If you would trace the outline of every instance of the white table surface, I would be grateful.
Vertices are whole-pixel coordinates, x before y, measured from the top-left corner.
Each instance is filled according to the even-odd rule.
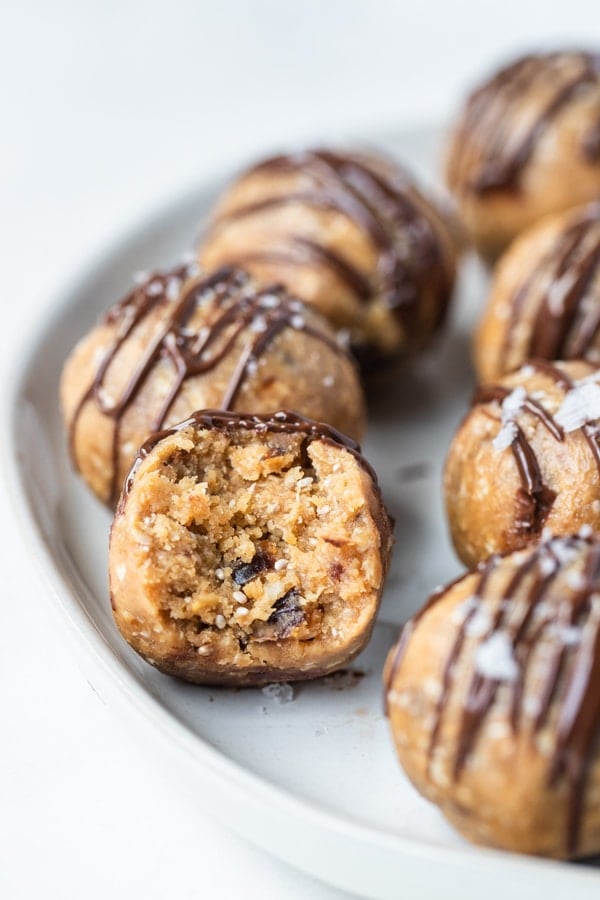
[[[598,1],[498,0],[305,0],[291,3],[284,0],[96,0],[5,0],[0,5],[0,314],[0,392],[6,396],[12,389],[10,373],[20,338],[44,316],[64,282],[143,212],[211,173],[281,144],[351,133],[374,135],[407,124],[447,118],[473,77],[519,49],[547,45],[600,45]],[[32,564],[23,537],[14,528],[3,483],[0,501],[2,561],[0,647],[0,897],[72,900],[104,898],[278,898],[326,900],[347,896],[284,866],[212,822],[189,798],[176,794],[154,760],[152,748],[140,746],[81,676]],[[398,896],[418,897],[418,885],[402,884]]]

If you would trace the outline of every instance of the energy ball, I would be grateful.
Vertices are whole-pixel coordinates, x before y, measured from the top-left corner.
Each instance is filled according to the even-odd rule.
[[[493,553],[516,550],[539,540],[544,528],[557,535],[574,533],[584,525],[600,532],[600,369],[584,361],[557,362],[533,361],[490,385],[482,385],[474,395],[472,407],[460,426],[450,446],[445,469],[445,499],[452,540],[459,558],[470,568]]]
[[[159,670],[192,682],[241,686],[315,678],[347,664],[368,642],[391,554],[391,521],[383,505],[375,475],[360,453],[359,445],[327,426],[285,411],[262,417],[203,410],[173,429],[155,435],[142,448],[124,488],[111,531],[109,569],[113,610],[119,630],[134,649]]]
[[[495,271],[487,304],[475,335],[474,354],[477,371],[481,381],[490,381],[517,368],[529,358],[558,359],[584,358],[596,364],[600,362],[600,202],[565,213],[552,215],[532,226],[516,239],[499,261]]]
[[[544,215],[600,198],[600,54],[584,52],[555,52],[525,56],[503,68],[470,95],[451,136],[446,161],[446,182],[456,199],[463,224],[481,253],[493,260],[518,233]]]
[[[318,309],[335,327],[349,333],[352,349],[366,371],[388,367],[401,356],[420,350],[442,326],[454,283],[456,253],[447,224],[431,202],[425,198],[405,172],[390,160],[374,155],[316,150],[278,156],[265,160],[242,174],[220,200],[198,253],[202,265],[210,267],[226,264],[242,265],[262,281],[280,280],[295,294]]]
[[[440,809],[464,837],[479,844],[560,859],[600,854],[600,540],[578,535],[550,539],[535,547],[503,557],[495,556],[433,596],[423,610],[406,624],[386,666],[385,689],[389,719],[400,763],[417,789]]]
[[[286,406],[325,422],[357,438],[364,430],[364,399],[355,364],[338,342],[332,329],[319,314],[288,294],[280,285],[261,288],[243,271],[225,267],[207,278],[193,265],[151,275],[108,312],[104,320],[79,343],[65,364],[61,386],[61,398],[73,462],[94,493],[112,508],[139,447],[151,433],[180,421],[196,410],[209,407],[263,413]]]

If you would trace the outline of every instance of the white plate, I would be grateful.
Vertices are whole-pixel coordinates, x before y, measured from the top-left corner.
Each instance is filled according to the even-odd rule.
[[[382,709],[381,667],[401,623],[437,585],[460,571],[448,543],[442,509],[440,483],[443,455],[472,388],[467,334],[486,285],[474,259],[466,265],[450,331],[432,355],[402,377],[396,389],[374,400],[366,452],[380,476],[387,503],[397,522],[394,564],[377,626],[369,648],[351,667],[358,675],[337,676],[294,688],[294,701],[280,705],[256,689],[238,691],[197,688],[160,675],[130,650],[114,628],[107,595],[106,565],[109,516],[70,471],[57,402],[58,379],[65,355],[108,305],[126,293],[133,272],[169,262],[192,244],[200,223],[221,183],[195,189],[148,219],[104,255],[62,298],[25,353],[13,396],[8,461],[16,506],[34,555],[51,589],[51,599],[70,628],[83,670],[99,693],[127,718],[161,757],[165,768],[197,803],[251,840],[294,865],[337,886],[375,898],[397,898],[409,887],[421,897],[504,899],[510,889],[530,898],[599,896],[600,876],[593,868],[535,860],[473,848],[456,836],[435,809],[418,796],[397,766]],[[425,177],[434,170],[435,134],[410,132],[383,143],[389,149]]]

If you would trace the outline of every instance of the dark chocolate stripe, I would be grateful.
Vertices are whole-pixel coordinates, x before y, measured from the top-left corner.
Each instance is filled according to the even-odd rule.
[[[249,263],[280,263],[290,266],[301,266],[311,264],[323,265],[333,271],[359,299],[366,301],[372,294],[373,288],[367,276],[351,264],[343,257],[329,248],[304,238],[292,235],[288,236],[284,235],[282,239],[285,244],[285,249],[266,249],[244,252],[236,255],[236,263],[243,267]]]
[[[566,392],[572,389],[575,385],[573,380],[561,369],[556,365],[546,360],[535,359],[527,363],[536,370],[544,374],[551,379]],[[591,451],[598,470],[598,476],[600,480],[600,434],[594,425],[587,423],[582,426],[581,430],[586,441]]]
[[[532,447],[521,427],[514,422],[516,433],[510,447],[515,460],[521,483],[517,496],[517,511],[515,517],[515,526],[520,533],[539,534],[556,498],[556,493],[544,484],[538,460]],[[526,398],[523,407],[537,418],[556,439],[562,441],[564,436],[562,430],[549,413],[538,403],[531,398]],[[473,406],[493,402],[501,403],[512,391],[500,386],[484,386],[476,391],[472,401]]]
[[[547,723],[551,708],[557,707],[556,740],[548,773],[548,787],[555,788],[564,779],[568,787],[568,806],[565,827],[565,846],[568,854],[577,854],[584,796],[592,763],[600,740],[600,609],[594,607],[600,596],[600,542],[597,537],[577,537],[555,538],[533,549],[522,562],[516,563],[509,582],[496,594],[496,573],[504,572],[514,555],[492,557],[482,568],[472,595],[474,607],[460,623],[441,668],[440,677],[442,690],[431,727],[428,760],[429,767],[441,739],[442,724],[456,680],[454,676],[466,654],[499,632],[505,633],[520,672],[513,682],[485,676],[473,668],[466,687],[452,766],[454,780],[458,780],[468,761],[483,726],[494,704],[501,686],[510,693],[510,720],[513,728],[524,727],[524,705],[526,675],[539,641],[544,639],[556,642],[556,651],[547,657],[539,676],[539,712],[532,719],[532,734],[536,734]],[[583,564],[581,586],[571,588],[564,580],[557,591],[555,585],[563,569],[558,548],[577,553]],[[401,656],[390,669],[386,692],[391,689],[412,632],[425,611],[447,593],[449,587],[429,601],[425,609],[408,622],[393,659]],[[468,631],[474,612],[490,597],[496,605],[488,630],[481,638],[470,638]],[[559,629],[564,626],[581,628],[583,637],[577,645],[562,640]],[[545,564],[549,558],[555,567],[549,571]]]
[[[71,453],[76,464],[75,434],[81,414],[87,403],[93,402],[100,411],[114,421],[112,448],[112,469],[109,502],[114,503],[119,493],[118,476],[121,426],[124,416],[161,360],[169,361],[174,376],[168,394],[147,432],[155,432],[161,429],[186,380],[209,372],[235,350],[239,340],[258,316],[262,317],[264,329],[251,336],[240,352],[238,362],[223,395],[221,403],[223,410],[233,406],[250,370],[282,331],[292,328],[326,344],[338,353],[345,352],[330,336],[304,321],[305,306],[286,294],[280,286],[272,286],[260,291],[254,288],[247,274],[241,270],[228,267],[203,280],[193,279],[180,293],[176,300],[170,301],[166,293],[173,278],[183,283],[185,272],[181,269],[152,276],[108,313],[106,322],[117,322],[117,329],[90,386],[83,395],[72,418],[70,429]],[[116,355],[133,332],[158,306],[172,307],[145,350],[119,397],[109,402],[104,395],[104,379]],[[218,318],[199,333],[187,328],[199,304],[208,300],[219,312]],[[265,305],[264,300],[274,297],[277,305]]]
[[[525,305],[535,300],[537,311],[532,323],[529,341],[524,356],[546,359],[568,359],[584,357],[597,332],[600,321],[600,296],[587,312],[582,310],[582,302],[588,295],[590,286],[598,274],[600,263],[600,205],[592,204],[567,228],[558,237],[510,300],[510,316],[501,349],[501,360],[503,367],[507,367],[513,339]],[[562,299],[561,308],[557,310],[552,303],[552,293],[558,281],[566,276],[573,280]],[[539,285],[546,285],[545,289],[539,290]]]
[[[452,278],[432,224],[411,197],[409,183],[398,168],[382,176],[363,156],[338,154],[324,149],[275,157],[261,162],[247,173],[268,172],[304,172],[312,181],[312,185],[290,193],[270,196],[222,214],[213,227],[218,229],[222,224],[283,206],[298,204],[336,210],[351,219],[370,240],[378,253],[377,269],[379,285],[371,282],[350,259],[310,240],[302,234],[282,235],[286,248],[245,253],[238,260],[278,261],[295,266],[310,259],[328,268],[352,290],[359,301],[366,302],[375,297],[382,297],[389,308],[394,310],[409,337],[418,330],[419,299],[426,287],[440,297],[436,328],[442,324],[451,291]]]
[[[595,53],[578,52],[527,56],[501,70],[469,98],[458,133],[456,155],[449,170],[449,183],[456,189],[467,188],[479,194],[506,189],[517,190],[523,170],[533,154],[540,139],[549,126],[582,88],[600,84],[600,57]],[[533,92],[553,84],[554,89],[533,120],[519,133],[515,132],[514,124],[521,110],[528,103]],[[476,147],[481,157],[474,165],[475,174],[468,178],[467,171],[473,163],[467,156],[467,151],[460,152],[459,146],[465,148]],[[584,139],[581,149],[582,158],[590,161],[589,140]]]

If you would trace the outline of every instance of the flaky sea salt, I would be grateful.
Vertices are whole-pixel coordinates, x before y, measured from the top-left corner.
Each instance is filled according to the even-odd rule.
[[[291,685],[287,683],[281,683],[279,684],[269,684],[262,688],[262,694],[269,699],[278,704],[290,702],[294,700],[294,691]]]
[[[170,301],[174,301],[178,299],[180,294],[182,283],[181,279],[176,277],[169,278],[166,288],[166,296]]]
[[[250,327],[251,331],[259,333],[267,330],[267,323],[265,317],[260,315],[254,317],[251,323]]]
[[[583,632],[581,628],[575,626],[555,625],[552,629],[552,633],[557,639],[561,641],[564,646],[575,646],[581,642]]]
[[[478,606],[480,601],[478,597],[471,595],[454,608],[451,615],[451,619],[454,623],[462,625],[467,618]],[[434,589],[434,594],[441,590],[442,590],[442,585]]]
[[[502,403],[502,410],[503,420],[512,418],[519,413],[522,409],[527,396],[525,388],[521,386],[518,386],[509,394],[505,398]]]
[[[600,385],[594,382],[584,381],[578,383],[566,395],[560,407],[555,415],[556,422],[567,432],[571,432],[600,417]]]
[[[512,421],[508,421],[503,424],[500,430],[492,442],[493,449],[499,452],[506,449],[513,443],[517,436],[518,432],[516,424]]]
[[[492,624],[491,616],[486,608],[481,605],[474,614],[468,621],[465,627],[465,633],[471,637],[480,637],[489,632]]]
[[[564,311],[564,304],[568,293],[571,289],[580,275],[576,266],[566,270],[562,277],[553,281],[549,286],[547,292],[547,304],[551,315],[558,317],[562,315]]]
[[[568,586],[575,590],[579,590],[585,587],[586,583],[586,580],[582,572],[574,571],[569,571],[566,576],[565,579]]]
[[[540,556],[538,564],[540,572],[543,576],[548,576],[555,572],[557,567],[557,561],[551,556],[547,554],[544,554]]]
[[[192,260],[186,267],[186,276],[189,278],[193,278],[199,275],[201,270],[198,263]]]
[[[280,304],[280,298],[273,294],[266,294],[259,299],[259,307],[266,309],[272,309],[277,308]]]
[[[522,410],[527,395],[525,390],[521,385],[506,396],[501,405],[501,417],[502,425],[500,430],[492,442],[493,448],[498,452],[505,450],[512,445],[518,434],[518,428],[514,420],[515,416]]]
[[[330,375],[326,375],[322,380],[322,384],[323,386],[328,388],[333,386],[335,381],[334,377]]]
[[[305,327],[305,320],[303,316],[295,314],[291,317],[290,322],[293,328],[299,330]]]
[[[159,280],[152,280],[146,287],[144,292],[148,297],[158,296],[163,293],[163,283]]]
[[[565,538],[555,537],[550,543],[551,549],[559,564],[565,566],[574,560],[578,556],[578,551],[576,547],[570,545]]]
[[[513,655],[513,648],[507,633],[502,631],[498,631],[489,636],[477,649],[475,653],[475,670],[483,677],[499,681],[512,682],[517,679],[519,672],[519,667]]]

